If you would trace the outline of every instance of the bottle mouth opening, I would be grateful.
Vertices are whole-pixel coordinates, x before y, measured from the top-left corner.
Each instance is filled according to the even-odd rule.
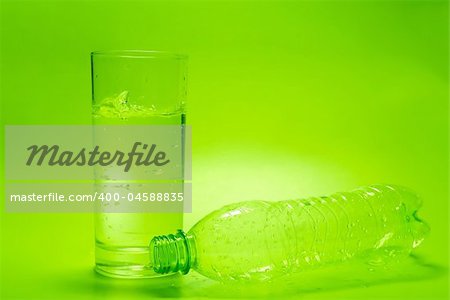
[[[175,234],[156,236],[150,242],[150,263],[156,273],[163,274],[173,273],[179,271],[183,274],[187,274],[190,269],[190,247],[186,235],[181,229]]]
[[[162,250],[163,250],[164,245],[168,243],[165,236],[157,236],[152,239],[152,240],[150,244],[150,258],[151,264],[155,272],[163,274],[165,274],[169,272],[169,267],[167,263],[164,258],[167,258],[167,255],[164,254]]]

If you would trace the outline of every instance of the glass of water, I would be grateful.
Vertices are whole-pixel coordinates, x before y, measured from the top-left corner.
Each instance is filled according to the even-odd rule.
[[[93,121],[93,125],[122,125],[126,126],[141,125],[178,125],[182,128],[185,123],[186,71],[187,56],[164,52],[131,50],[129,51],[100,51],[91,53]],[[112,277],[135,278],[144,278],[160,276],[154,272],[149,264],[148,244],[151,237],[169,232],[173,232],[182,227],[183,217],[182,212],[173,213],[133,212],[110,213],[99,211],[95,212],[95,229],[96,247],[95,251],[96,271],[101,274]],[[107,182],[111,179],[103,173],[96,174],[96,181]],[[179,135],[180,140],[173,143],[181,145],[177,151],[184,151],[184,135]],[[131,183],[141,181],[146,178],[133,178],[127,177],[126,182]],[[100,138],[97,132],[96,138]]]

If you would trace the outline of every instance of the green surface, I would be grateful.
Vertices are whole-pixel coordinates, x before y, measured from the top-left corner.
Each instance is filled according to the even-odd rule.
[[[277,298],[301,296],[306,299],[446,299],[448,295],[448,112],[448,4],[444,1],[210,1],[189,2],[185,1],[9,1],[1,0],[1,79],[2,124],[90,124],[91,91],[89,54],[92,50],[113,49],[146,49],[167,50],[189,54],[189,85],[187,121],[193,129],[193,213],[185,215],[185,228],[189,228],[198,220],[209,212],[231,202],[255,199],[284,199],[326,194],[374,183],[393,183],[411,187],[423,197],[424,203],[421,215],[430,222],[431,234],[418,250],[422,264],[413,264],[418,271],[359,280],[344,280],[352,273],[343,271],[334,285],[324,288],[320,276],[304,278],[299,289],[277,290]],[[134,299],[154,297],[250,297],[270,290],[270,286],[254,288],[224,287],[193,273],[174,283],[166,280],[126,281],[105,279],[93,274],[94,256],[93,216],[86,214],[2,214],[1,267],[1,298],[62,299]],[[440,272],[429,272],[429,265]]]

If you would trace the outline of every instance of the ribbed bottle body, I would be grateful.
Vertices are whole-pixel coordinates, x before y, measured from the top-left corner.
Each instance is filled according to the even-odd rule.
[[[395,255],[401,253],[408,253],[420,244],[428,230],[428,226],[419,219],[416,213],[420,205],[420,200],[414,193],[402,187],[383,185],[374,185],[357,189],[351,192],[338,193],[325,197],[313,197],[305,199],[274,202],[270,208],[268,214],[273,220],[267,219],[266,239],[272,245],[269,249],[272,256],[274,264],[288,272],[292,269],[303,269],[329,262],[341,261],[356,256],[368,256],[379,250]]]
[[[401,187],[382,185],[374,185],[357,189],[351,192],[338,193],[325,197],[317,197],[273,202],[265,201],[250,201],[231,204],[209,214],[194,226],[187,234],[189,248],[191,252],[190,267],[208,277],[220,280],[265,280],[329,263],[346,260],[356,256],[369,257],[378,251],[393,254],[407,254],[420,244],[428,230],[428,226],[419,219],[416,213],[421,201],[413,192]]]

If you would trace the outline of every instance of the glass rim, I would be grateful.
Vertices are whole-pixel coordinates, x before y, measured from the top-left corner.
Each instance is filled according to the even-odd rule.
[[[156,59],[160,58],[177,59],[187,59],[188,55],[166,51],[148,50],[101,50],[99,51],[91,51],[91,57],[96,57],[100,56],[120,58],[141,58]]]

